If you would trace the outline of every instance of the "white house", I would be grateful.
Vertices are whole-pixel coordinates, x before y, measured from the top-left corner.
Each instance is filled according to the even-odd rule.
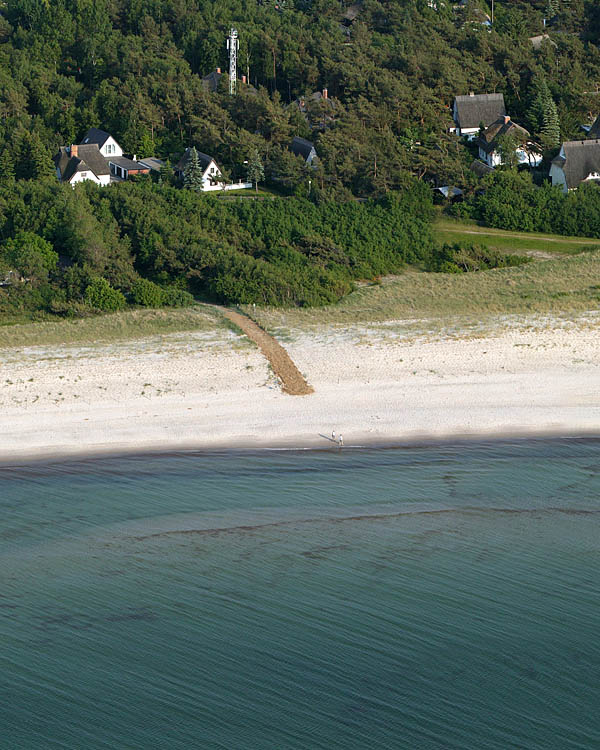
[[[85,180],[90,180],[99,185],[106,185],[110,184],[111,174],[109,164],[101,154],[96,144],[74,145],[60,148],[59,152],[54,158],[57,176],[60,181],[74,185]]]
[[[241,181],[237,183],[225,184],[221,171],[214,158],[206,154],[196,150],[200,167],[202,171],[202,191],[206,192],[222,190],[231,190],[249,188],[253,187],[252,182],[245,182]],[[185,170],[191,157],[192,147],[187,147],[181,158],[174,168],[174,173],[179,179],[183,179]]]
[[[150,163],[137,161],[135,155],[132,160],[124,156],[122,148],[110,134],[96,128],[91,128],[86,134],[80,144],[60,148],[59,152],[54,158],[58,179],[73,185],[84,180],[90,180],[100,185],[107,185],[112,181],[125,180],[135,175],[144,174],[149,174],[152,169],[157,169]]]
[[[531,142],[529,132],[512,121],[509,115],[505,115],[499,118],[483,131],[479,137],[473,142],[479,146],[479,158],[491,168],[502,164],[501,144],[504,137],[508,136],[514,139],[517,146],[515,153],[520,164],[527,164],[531,167],[540,165],[543,155],[538,151],[538,147]]]
[[[569,141],[563,143],[558,156],[553,159],[550,170],[550,176],[553,186],[559,186],[564,193],[577,188],[583,181],[600,181],[600,140],[594,138],[593,140]]]
[[[485,129],[498,119],[506,114],[503,94],[485,94],[477,95],[471,93],[468,95],[455,97],[453,108],[453,119],[455,123],[455,127],[450,128],[450,132],[471,140],[477,137],[482,123]]]
[[[123,151],[120,146],[110,134],[102,130],[95,128],[90,128],[82,140],[81,145],[96,144],[100,152],[105,157],[114,156],[123,157]]]

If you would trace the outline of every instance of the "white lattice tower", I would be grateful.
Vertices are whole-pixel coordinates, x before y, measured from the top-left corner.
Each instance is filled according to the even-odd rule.
[[[227,45],[229,52],[229,91],[230,95],[236,95],[237,71],[237,54],[239,46],[238,33],[236,29],[232,27],[228,38]]]

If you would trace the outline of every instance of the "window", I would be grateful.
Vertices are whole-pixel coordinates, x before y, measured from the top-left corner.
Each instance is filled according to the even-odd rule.
[[[81,177],[82,179],[86,179],[88,177],[88,173],[86,172],[81,172]]]
[[[115,148],[113,144],[107,144],[106,147],[106,152],[107,154],[111,154],[115,152]]]

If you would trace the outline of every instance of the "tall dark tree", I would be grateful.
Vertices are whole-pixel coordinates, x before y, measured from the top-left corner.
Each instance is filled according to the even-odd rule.
[[[189,157],[184,169],[184,188],[197,192],[201,192],[203,187],[202,178],[203,171],[200,164],[198,153],[195,147],[192,147],[189,152]]]

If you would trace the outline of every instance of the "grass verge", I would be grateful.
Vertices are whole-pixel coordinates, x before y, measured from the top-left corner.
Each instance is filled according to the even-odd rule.
[[[600,250],[541,262],[534,262],[520,267],[462,274],[440,274],[409,271],[399,276],[383,280],[381,284],[362,287],[335,305],[321,308],[284,309],[246,307],[245,311],[263,327],[271,331],[287,328],[303,328],[328,324],[341,325],[409,319],[463,317],[480,319],[487,316],[505,314],[553,313],[560,314],[600,309]]]
[[[44,345],[77,344],[123,340],[131,340],[153,335],[190,331],[227,329],[223,318],[214,308],[199,305],[192,307],[179,309],[133,310],[74,320],[59,320],[11,325],[0,327],[0,348]]]

